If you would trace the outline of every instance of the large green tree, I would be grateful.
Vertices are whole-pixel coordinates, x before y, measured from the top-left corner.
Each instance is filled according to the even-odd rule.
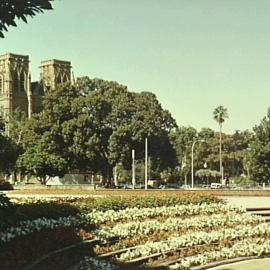
[[[227,119],[228,117],[228,115],[227,108],[226,108],[222,106],[219,106],[214,110],[213,115],[214,120],[216,120],[219,125],[220,131],[219,129],[220,139],[219,149],[220,153],[220,172],[223,177],[222,159],[222,125],[224,122],[226,117]]]
[[[8,27],[11,26],[17,26],[16,22],[16,18],[21,19],[25,22],[27,22],[27,17],[33,17],[38,13],[42,12],[45,10],[52,9],[52,7],[51,2],[54,0],[0,0],[0,37],[4,37],[3,31],[8,31]]]
[[[126,86],[113,82],[97,79],[91,80],[87,76],[78,80],[76,86],[65,85],[53,90],[46,96],[42,113],[33,117],[27,124],[22,135],[22,141],[26,149],[36,148],[43,152],[62,157],[66,162],[69,170],[89,171],[102,174],[104,178],[111,179],[113,167],[120,162],[125,168],[129,168],[131,164],[131,150],[136,149],[136,160],[144,158],[144,141],[147,136],[149,140],[149,154],[151,158],[151,165],[158,170],[173,166],[175,161],[175,153],[169,139],[168,134],[177,125],[168,111],[163,109],[154,94],[147,92],[137,93],[128,91]]]
[[[249,153],[250,153],[250,157],[249,162],[251,177],[256,181],[260,183],[267,182],[269,183],[270,175],[270,109],[269,107],[267,116],[262,119],[260,124],[254,127],[255,136],[254,137],[254,141],[251,145]]]

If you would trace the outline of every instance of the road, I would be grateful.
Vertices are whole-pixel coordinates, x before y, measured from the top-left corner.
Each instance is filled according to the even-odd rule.
[[[242,206],[246,208],[258,208],[269,207],[270,209],[270,197],[263,197],[258,196],[254,197],[250,196],[238,196],[240,197],[234,196],[229,196],[227,197],[221,197],[224,199],[228,201],[228,203],[238,206]]]

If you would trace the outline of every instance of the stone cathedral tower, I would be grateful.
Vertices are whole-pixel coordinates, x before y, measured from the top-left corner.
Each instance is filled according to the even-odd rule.
[[[45,93],[51,89],[55,88],[57,84],[62,84],[66,82],[71,81],[71,62],[67,61],[57,60],[53,59],[53,60],[42,61],[41,64],[41,80],[43,85],[45,89]]]
[[[14,110],[18,108],[20,110],[24,112],[28,117],[30,114],[31,106],[31,81],[29,69],[29,57],[27,56],[12,54],[7,54],[0,56],[0,112],[1,116],[5,119],[13,114]]]
[[[55,88],[59,84],[71,81],[71,62],[59,60],[49,60],[41,62],[41,77],[39,82],[31,82],[31,77],[29,69],[29,58],[28,56],[13,54],[11,53],[0,56],[0,120],[3,119],[8,122],[9,117],[13,115],[14,110],[18,109],[26,114],[26,116],[30,118],[32,113],[37,113],[43,110],[42,101],[44,97],[50,90]]]

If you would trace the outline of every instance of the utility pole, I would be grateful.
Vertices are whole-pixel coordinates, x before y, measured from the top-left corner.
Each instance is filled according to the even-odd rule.
[[[145,141],[145,190],[147,190],[148,178],[147,180],[148,176],[147,174],[148,166],[148,138],[146,138]]]
[[[136,182],[135,177],[135,151],[136,150],[132,149],[132,181],[133,189],[135,189]]]

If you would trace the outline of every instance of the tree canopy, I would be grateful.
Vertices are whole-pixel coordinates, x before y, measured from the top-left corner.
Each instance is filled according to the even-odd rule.
[[[217,109],[216,107],[213,113],[213,117],[215,121],[216,120],[217,121],[219,125],[223,125],[221,124],[226,120],[224,119],[229,117],[228,116],[227,108],[226,108],[222,106],[218,106]]]
[[[52,4],[50,3],[54,0],[0,0],[0,37],[4,37],[3,31],[8,31],[8,27],[11,26],[17,26],[16,22],[16,18],[21,19],[26,23],[27,23],[27,17],[34,17],[36,14],[41,13],[45,10],[53,9],[52,8]]]
[[[149,140],[149,154],[151,158],[151,166],[159,170],[175,165],[175,153],[168,136],[169,132],[176,127],[176,123],[169,112],[163,109],[154,94],[149,92],[136,93],[128,91],[126,86],[113,82],[97,79],[91,80],[87,76],[78,80],[76,86],[65,85],[49,92],[44,101],[44,111],[28,120],[22,136],[22,142],[25,149],[34,148],[42,152],[63,158],[66,162],[66,169],[70,171],[74,170],[85,171],[102,174],[107,180],[111,178],[113,167],[117,164],[122,164],[126,169],[131,167],[131,150],[136,149],[136,160],[144,159],[144,141],[147,136]]]
[[[247,131],[236,131],[232,134],[222,134],[223,140],[223,159],[224,175],[230,177],[238,176],[246,172],[245,161],[247,154],[247,150],[253,138],[253,133]],[[202,168],[205,163],[207,164],[207,168],[214,170],[219,170],[219,133],[216,132],[212,138],[206,138],[204,143],[199,144],[195,153],[195,158],[198,162],[198,167]]]
[[[17,169],[24,174],[28,174],[37,176],[40,180],[42,184],[45,184],[47,180],[51,177],[58,176],[63,177],[67,170],[66,161],[61,157],[57,155],[51,154],[35,148],[30,148],[22,155],[18,158],[17,163]]]
[[[192,127],[180,127],[171,133],[171,139],[177,154],[178,164],[180,165],[182,177],[187,177],[191,170],[191,151],[192,143],[195,141],[203,140],[203,142],[197,143],[194,152],[194,165],[195,171],[202,170],[202,172],[212,170],[210,171],[215,171],[219,170],[220,161],[219,158],[219,138],[219,133],[207,128],[203,128],[199,131]],[[240,176],[242,174],[249,174],[247,163],[248,149],[253,139],[253,133],[246,130],[247,131],[236,131],[232,134],[222,134],[223,140],[223,163],[225,176],[230,177]]]
[[[254,140],[250,147],[249,156],[250,156],[249,163],[251,175],[252,178],[259,182],[269,182],[270,176],[270,109],[269,107],[267,116],[262,119],[260,124],[255,127],[254,130],[255,133]]]
[[[0,172],[4,172],[8,173],[10,172],[14,169],[16,162],[21,150],[11,139],[4,135],[0,133]]]

